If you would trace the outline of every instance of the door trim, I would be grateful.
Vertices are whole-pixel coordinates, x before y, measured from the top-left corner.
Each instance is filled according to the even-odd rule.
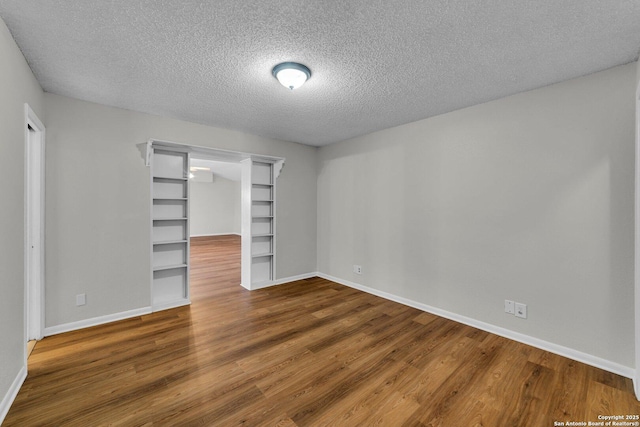
[[[635,331],[634,333],[635,343],[635,372],[633,380],[636,398],[640,401],[640,80],[638,80],[635,96],[635,183],[634,206],[635,210],[634,215],[634,290]],[[640,73],[640,64],[639,62],[637,72]]]
[[[26,342],[30,339],[42,339],[44,330],[45,251],[45,128],[41,121],[26,102],[24,106],[25,116],[24,130],[25,144],[24,173],[24,278],[25,297],[24,306],[25,364],[27,359]],[[39,231],[38,236],[32,236],[31,227],[31,213],[33,209],[38,209]],[[39,194],[35,204],[31,197],[33,179],[38,180]],[[31,245],[35,238],[38,254],[36,260],[39,266],[34,266]],[[31,280],[34,269],[39,278],[35,283]]]

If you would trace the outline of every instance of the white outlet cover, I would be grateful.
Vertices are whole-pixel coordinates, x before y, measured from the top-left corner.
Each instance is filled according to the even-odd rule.
[[[76,304],[77,306],[81,306],[86,304],[86,294],[79,294],[77,295],[76,296]]]
[[[515,310],[514,301],[509,300],[505,300],[505,312],[510,314],[514,314],[515,312]]]
[[[515,316],[518,317],[527,319],[527,304],[517,303],[515,305]]]

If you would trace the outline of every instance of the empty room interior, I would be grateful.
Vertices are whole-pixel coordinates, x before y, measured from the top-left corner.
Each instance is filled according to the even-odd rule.
[[[0,2],[0,340],[0,424],[8,426],[66,425],[491,426],[640,425],[640,175],[637,164],[640,141],[640,2],[630,0],[513,2],[221,1],[4,1]]]

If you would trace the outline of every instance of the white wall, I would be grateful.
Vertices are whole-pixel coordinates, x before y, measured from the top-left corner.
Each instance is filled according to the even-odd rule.
[[[629,368],[634,366],[633,244],[635,63],[591,75],[324,147],[319,150],[318,205],[318,266],[320,272],[583,352]],[[503,313],[505,298],[528,304],[529,318],[525,320]],[[353,263],[364,266],[361,277],[352,272]]]
[[[230,180],[214,175],[212,182],[201,182],[191,181],[190,186],[190,236],[199,236],[223,234],[241,234],[241,191],[240,182]]]
[[[153,138],[210,147],[286,157],[286,164],[278,182],[277,240],[278,262],[278,279],[316,271],[316,149],[298,144],[262,138],[257,136],[99,105],[46,93],[45,100],[47,115],[47,245],[46,326],[49,327],[150,306],[149,247],[150,236],[149,193],[149,169],[145,167],[136,145]],[[87,305],[76,308],[74,296],[79,293],[87,293]]]
[[[0,212],[0,343],[0,423],[2,418],[4,398],[20,371],[24,366],[24,280],[24,158],[25,130],[24,103],[28,103],[41,120],[45,121],[41,89],[4,23],[0,18],[0,194],[2,198]]]

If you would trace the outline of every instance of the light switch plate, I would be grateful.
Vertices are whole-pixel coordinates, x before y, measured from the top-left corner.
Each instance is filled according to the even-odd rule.
[[[506,313],[513,314],[515,313],[515,310],[514,301],[509,300],[505,300],[505,308],[504,308]]]

